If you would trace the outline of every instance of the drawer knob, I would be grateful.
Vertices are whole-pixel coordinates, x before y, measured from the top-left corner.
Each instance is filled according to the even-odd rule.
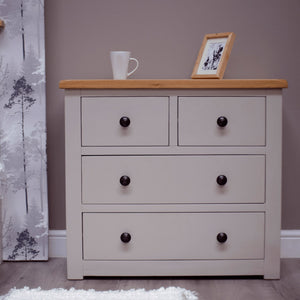
[[[221,116],[217,119],[217,123],[219,127],[225,127],[228,123],[228,121],[226,117],[225,116]]]
[[[127,186],[129,185],[131,180],[129,179],[131,178],[125,175],[124,175],[120,177],[120,184],[123,186]]]
[[[217,237],[217,241],[220,243],[225,243],[227,240],[227,234],[223,232],[219,232],[221,233],[218,233]]]
[[[124,116],[120,118],[120,125],[123,127],[128,127],[130,124],[130,119],[128,117]]]
[[[125,232],[121,234],[120,238],[123,243],[129,243],[131,239],[131,235],[129,233]]]
[[[227,182],[227,177],[224,175],[219,175],[216,180],[218,184],[222,186],[226,184]]]

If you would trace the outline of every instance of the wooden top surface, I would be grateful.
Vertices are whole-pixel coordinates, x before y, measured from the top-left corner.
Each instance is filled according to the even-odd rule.
[[[136,79],[119,80],[107,79],[97,79],[92,80],[64,80],[60,81],[59,86],[62,89],[276,89],[287,88],[288,84],[286,80],[282,79],[209,79]]]

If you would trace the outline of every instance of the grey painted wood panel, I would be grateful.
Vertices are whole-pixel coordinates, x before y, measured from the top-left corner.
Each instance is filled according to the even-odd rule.
[[[169,102],[169,97],[90,97],[92,98],[82,97],[82,144],[86,146],[143,146],[168,145],[169,141],[169,122],[168,118]],[[122,127],[119,122],[124,115],[130,119],[130,125],[127,127]]]
[[[125,260],[85,260],[83,264],[83,272],[85,276],[114,276],[118,277],[123,276],[151,276],[155,277],[162,276],[230,276],[238,275],[242,276],[253,275],[264,275],[264,260],[236,260],[210,260],[206,259],[204,260]]]
[[[271,279],[280,277],[280,264],[274,262],[279,260],[280,256],[280,242],[281,216],[282,170],[282,99],[281,95],[273,95],[267,97],[267,112],[266,116],[268,125],[267,128],[266,153],[266,197],[268,200],[266,203],[266,225],[265,230],[266,234],[265,245],[265,277]]]
[[[199,156],[195,155],[187,156],[172,156],[82,156],[82,203],[122,204],[126,203],[137,204],[158,203],[156,204],[170,203],[265,203],[265,157],[261,155],[231,155]],[[227,183],[223,186],[218,184],[216,180],[221,174],[227,177]],[[122,186],[119,179],[123,176],[128,176],[131,183],[127,186]]]
[[[206,259],[262,259],[264,255],[264,232],[260,229],[264,228],[264,213],[84,213],[83,218],[83,253],[84,259],[117,260],[174,260],[183,259],[187,260]],[[131,240],[127,243],[121,242],[120,235],[125,232],[131,234]],[[227,240],[222,244],[216,239],[219,233],[227,234]]]
[[[185,145],[196,146],[194,145],[208,146],[212,145],[217,146],[244,146],[265,145],[265,97],[180,97],[178,110],[179,120],[179,145]],[[224,128],[217,125],[217,119],[221,116],[227,117],[228,123]]]
[[[81,199],[81,155],[80,151],[81,149],[80,126],[80,98],[71,91],[67,91],[65,98],[65,140],[66,144],[65,149],[66,157],[65,161],[66,169],[66,210],[67,232],[67,255],[68,259],[67,263],[68,269],[68,278],[82,278],[82,268],[81,264],[82,254],[82,247],[78,246],[82,244],[82,239],[81,232],[82,228],[81,209],[80,205]]]

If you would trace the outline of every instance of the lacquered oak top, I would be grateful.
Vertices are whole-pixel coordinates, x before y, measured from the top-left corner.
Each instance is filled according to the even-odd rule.
[[[287,88],[288,84],[286,80],[282,79],[209,79],[130,79],[124,80],[102,79],[96,79],[92,80],[64,80],[60,81],[59,86],[62,89],[276,89]]]

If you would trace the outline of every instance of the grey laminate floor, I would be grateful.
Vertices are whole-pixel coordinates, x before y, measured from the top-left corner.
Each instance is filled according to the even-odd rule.
[[[66,278],[66,259],[62,258],[53,258],[46,262],[4,262],[0,267],[0,295],[7,293],[11,287],[23,288],[25,285],[33,288],[40,287],[44,289],[59,288],[68,288],[73,287],[80,289],[112,290],[138,288],[155,289],[160,287],[177,286],[198,292],[199,300],[261,300],[277,300],[281,299],[294,300],[300,300],[300,259],[281,259],[281,280],[264,280],[260,278],[248,277],[216,277],[160,278],[92,278],[76,281],[68,281]]]

